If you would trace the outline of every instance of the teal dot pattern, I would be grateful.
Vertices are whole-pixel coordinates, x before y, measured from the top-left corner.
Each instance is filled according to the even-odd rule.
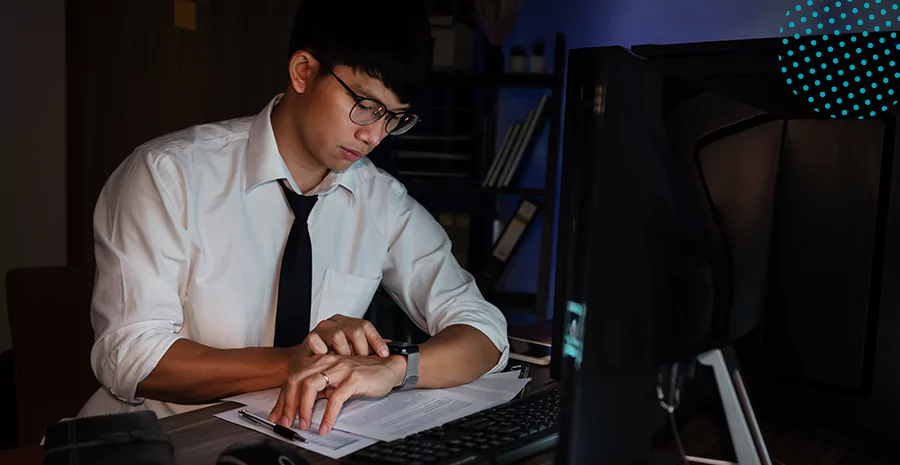
[[[896,32],[886,33],[894,25],[900,25],[900,0],[808,0],[785,12],[785,23],[781,28],[783,52],[778,55],[780,69],[792,93],[811,105],[814,111],[833,118],[850,117],[861,119],[876,116],[898,103],[894,88],[900,81],[900,68],[894,60],[900,57],[900,41]]]

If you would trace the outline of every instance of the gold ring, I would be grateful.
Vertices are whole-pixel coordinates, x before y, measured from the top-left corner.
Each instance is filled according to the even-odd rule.
[[[320,373],[324,378],[326,382],[326,386],[327,388],[330,384],[330,381],[328,376],[323,372],[320,372]]]

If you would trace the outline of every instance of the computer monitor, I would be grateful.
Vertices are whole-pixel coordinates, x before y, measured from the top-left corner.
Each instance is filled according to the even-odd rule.
[[[660,402],[673,403],[669,388],[674,366],[687,367],[699,363],[713,366],[740,463],[770,463],[731,345],[759,329],[764,316],[779,304],[777,292],[789,293],[777,267],[787,264],[797,269],[802,258],[831,266],[822,270],[824,282],[850,292],[872,292],[866,286],[881,247],[878,232],[885,220],[878,220],[880,155],[893,143],[894,116],[890,113],[871,119],[829,119],[794,97],[778,68],[781,38],[701,44],[577,49],[569,53],[554,313],[553,378],[563,380],[566,404],[557,463],[633,464],[647,456],[653,435],[669,424]],[[811,196],[823,191],[830,206],[843,195],[858,201],[858,214],[847,227],[848,209],[843,205],[839,218],[827,219],[825,205],[816,206]],[[838,250],[846,239],[858,241],[847,245],[860,254],[860,277],[822,257],[850,256]],[[802,221],[812,218],[821,236],[806,238],[818,248],[798,242],[814,231]],[[826,163],[843,163],[848,171],[816,168],[817,155]],[[843,235],[820,229],[836,226]]]

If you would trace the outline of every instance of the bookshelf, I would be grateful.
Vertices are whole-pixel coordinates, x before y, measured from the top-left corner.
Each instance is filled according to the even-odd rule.
[[[540,222],[531,224],[529,228],[540,227],[540,249],[538,253],[538,280],[533,294],[505,293],[481,287],[485,296],[503,310],[520,314],[526,311],[535,322],[545,321],[552,278],[550,274],[555,216],[562,106],[566,51],[563,33],[557,33],[554,39],[552,72],[486,74],[478,72],[435,70],[430,76],[425,100],[416,108],[423,120],[409,137],[387,138],[375,162],[403,182],[411,195],[436,216],[449,213],[465,215],[469,229],[467,237],[452,236],[455,253],[461,248],[468,255],[459,260],[476,278],[491,259],[498,219],[503,229],[508,218],[500,218],[499,199],[506,198],[509,203],[524,199],[539,205]],[[507,168],[506,182],[485,185],[484,181],[498,155],[498,137],[503,141],[508,127],[497,127],[501,89],[536,89],[536,95],[548,95],[540,118],[535,118],[531,137],[521,137],[518,162]],[[519,187],[521,173],[532,157],[546,157],[546,170],[541,187]],[[535,144],[545,130],[549,131],[546,153],[535,151]],[[531,250],[520,249],[515,253],[535,253]],[[533,106],[537,109],[540,100],[537,96]],[[520,115],[524,124],[527,115]]]

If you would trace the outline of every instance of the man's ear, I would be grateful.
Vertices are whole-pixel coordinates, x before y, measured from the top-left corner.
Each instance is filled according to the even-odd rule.
[[[289,75],[291,87],[297,94],[301,94],[305,92],[309,84],[317,75],[319,64],[306,50],[299,50],[292,55],[289,64]]]

